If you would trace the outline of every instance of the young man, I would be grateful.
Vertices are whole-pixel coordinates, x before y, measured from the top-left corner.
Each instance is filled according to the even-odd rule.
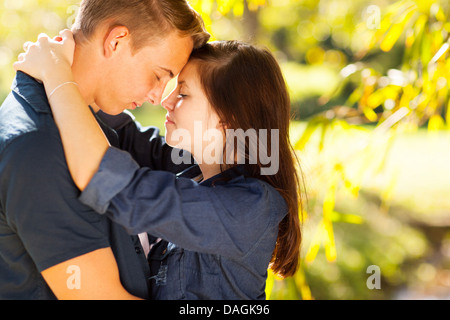
[[[68,171],[60,139],[43,86],[27,75],[19,71],[14,82],[12,91],[0,109],[0,299],[123,299],[148,298],[149,269],[138,236],[130,237],[123,228],[92,211],[78,201],[79,192],[72,180]],[[209,39],[200,17],[189,6],[185,0],[84,0],[73,29],[77,43],[72,67],[75,79],[85,100],[94,110],[113,115],[121,113],[125,108],[135,108],[146,101],[159,105],[166,83],[182,70],[193,48],[200,47]],[[98,120],[112,145],[120,146],[117,134]],[[156,167],[163,168],[167,157],[155,154]]]

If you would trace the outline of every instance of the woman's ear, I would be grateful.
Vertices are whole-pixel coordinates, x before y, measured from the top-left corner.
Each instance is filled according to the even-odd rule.
[[[228,129],[228,127],[226,123],[227,122],[225,122],[221,120],[220,120],[217,125],[216,129],[221,130],[224,132]]]
[[[125,46],[129,46],[131,38],[128,28],[124,26],[116,26],[109,30],[105,37],[104,44],[104,53],[105,57],[109,58],[113,56],[120,49]]]

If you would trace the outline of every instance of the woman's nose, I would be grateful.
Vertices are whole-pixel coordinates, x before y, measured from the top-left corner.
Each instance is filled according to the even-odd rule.
[[[170,95],[164,99],[161,103],[162,107],[168,111],[172,111],[174,109],[174,105],[171,101],[171,95]]]
[[[161,103],[162,107],[168,111],[173,111],[175,108],[177,104],[178,100],[178,92],[176,87]]]

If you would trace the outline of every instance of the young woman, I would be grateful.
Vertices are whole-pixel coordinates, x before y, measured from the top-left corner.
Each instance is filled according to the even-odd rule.
[[[106,214],[134,234],[145,232],[163,240],[153,247],[150,256],[153,272],[152,299],[264,299],[268,266],[281,277],[293,276],[298,266],[301,237],[299,213],[301,209],[300,175],[289,140],[290,101],[285,82],[278,64],[270,52],[237,41],[215,42],[193,52],[190,60],[178,77],[177,88],[161,103],[167,111],[166,140],[169,145],[189,151],[199,164],[203,177],[201,182],[178,177],[171,173],[140,168],[126,152],[111,147],[81,96],[70,72],[74,45],[71,33],[65,30],[59,42],[42,37],[21,56],[15,68],[43,81],[56,122],[60,131],[69,169],[75,182],[82,192],[80,200],[101,213]],[[226,133],[256,133],[256,138],[248,134],[247,139],[233,143],[235,136],[229,140]],[[263,173],[268,164],[267,157],[278,161],[275,172]]]

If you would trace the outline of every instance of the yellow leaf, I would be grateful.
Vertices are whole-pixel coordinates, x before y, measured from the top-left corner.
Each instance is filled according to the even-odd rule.
[[[363,222],[363,218],[357,215],[351,214],[345,214],[334,211],[331,217],[331,220],[334,222],[343,222],[351,224],[362,224]]]
[[[438,131],[444,129],[445,126],[444,121],[441,116],[436,114],[437,115],[434,115],[429,119],[428,128],[429,131]]]
[[[294,148],[295,150],[299,150],[299,151],[303,150],[303,149],[310,139],[312,135],[317,128],[319,124],[317,120],[312,120],[310,121],[309,121],[307,126],[302,135],[300,139],[295,143]]]
[[[447,128],[450,130],[450,99],[449,102],[447,106],[446,117]]]
[[[414,31],[412,29],[408,29],[406,33],[405,46],[407,49],[411,48],[414,43],[416,36],[415,38]]]
[[[433,12],[434,10],[435,16],[438,21],[445,22],[447,21],[447,19],[444,12],[442,8],[439,4],[435,3],[431,6],[432,10]]]
[[[306,263],[311,264],[315,259],[317,255],[320,248],[322,239],[324,232],[323,220],[318,226],[315,234],[311,242],[310,246],[306,255],[305,258]]]
[[[231,10],[232,6],[232,1],[218,0],[217,0],[218,10],[222,15],[225,15]]]
[[[381,105],[385,99],[384,92],[385,91],[379,90],[378,90],[374,92],[367,98],[367,107],[373,109]]]
[[[323,211],[323,215],[325,219],[329,219],[331,214],[333,211],[335,207],[336,192],[338,180],[337,172],[335,172],[331,178],[330,181],[330,185],[325,195],[322,209]]]
[[[300,268],[297,272],[294,278],[294,280],[297,286],[300,290],[301,296],[303,300],[311,300],[313,299],[312,295],[311,290],[306,280],[306,277],[302,268]]]
[[[381,43],[380,47],[381,49],[382,50],[386,52],[390,51],[399,38],[403,31],[403,24],[394,24],[390,29]]]
[[[237,1],[233,7],[233,12],[234,16],[239,17],[243,16],[244,12],[244,2],[242,1]]]
[[[435,63],[446,53],[450,46],[447,42],[443,44],[438,51],[433,57],[430,62],[431,63]]]
[[[405,6],[405,10],[402,14],[398,22],[392,25],[382,41],[380,46],[381,50],[386,52],[390,51],[397,41],[403,32],[406,24],[412,16],[417,10],[419,8],[414,4],[412,3]]]
[[[268,271],[268,276],[266,282],[266,289],[265,287],[266,299],[269,300],[270,300],[271,295],[274,285],[275,280],[275,276],[270,268]]]
[[[329,262],[334,262],[336,259],[337,255],[334,237],[333,227],[331,221],[324,221],[324,226],[326,233],[325,242],[324,247],[325,245],[325,253],[326,257]]]
[[[378,117],[376,113],[373,110],[373,109],[366,107],[364,107],[363,110],[363,112],[366,117],[369,121],[373,122],[377,121]]]

